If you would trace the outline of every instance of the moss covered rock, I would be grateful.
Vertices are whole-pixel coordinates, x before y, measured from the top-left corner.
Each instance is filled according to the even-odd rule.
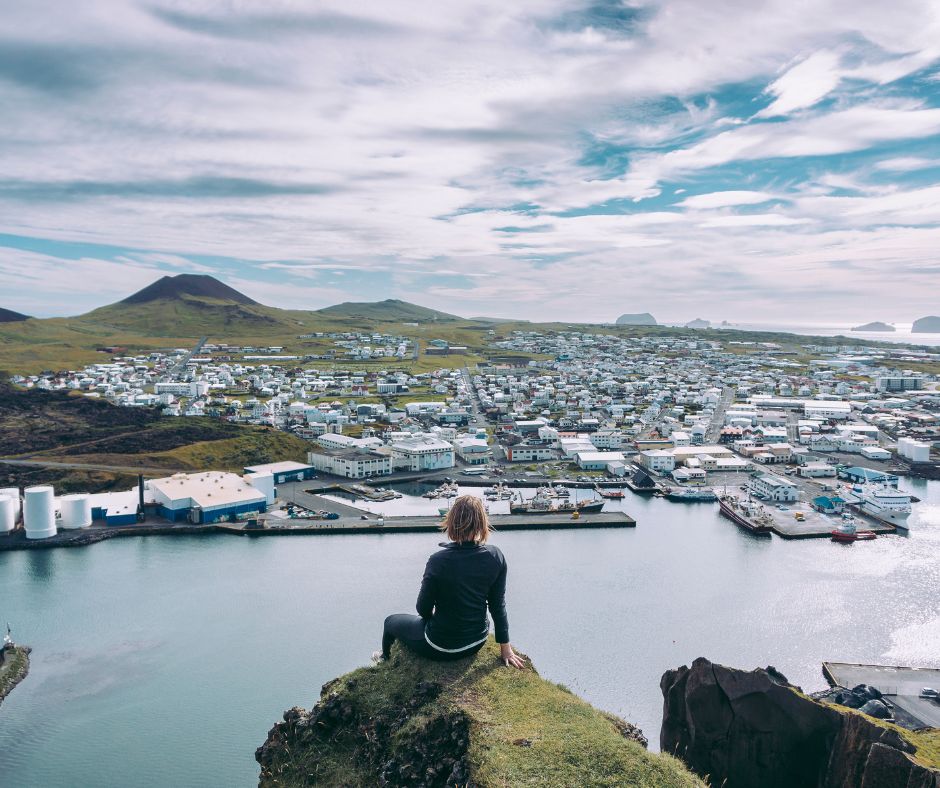
[[[541,678],[531,666],[521,671],[502,666],[492,640],[475,657],[449,663],[432,663],[395,646],[391,659],[375,667],[358,669],[323,686],[320,700],[310,712],[296,707],[286,712],[257,752],[261,786],[585,786],[698,786],[702,785],[676,758],[648,753],[642,733],[629,723],[594,708],[564,688]]]

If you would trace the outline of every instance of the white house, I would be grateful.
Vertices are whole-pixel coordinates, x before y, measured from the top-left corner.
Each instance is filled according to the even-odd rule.
[[[796,484],[791,481],[772,474],[762,474],[752,478],[749,484],[751,493],[760,498],[776,502],[786,502],[799,500],[799,489]]]
[[[416,437],[409,439],[393,442],[391,446],[392,454],[392,463],[396,470],[421,471],[442,469],[454,467],[455,463],[455,451],[453,446],[445,441],[423,437]]]
[[[650,450],[641,452],[639,458],[640,464],[649,470],[663,474],[670,473],[675,467],[675,457],[672,452],[664,450]]]

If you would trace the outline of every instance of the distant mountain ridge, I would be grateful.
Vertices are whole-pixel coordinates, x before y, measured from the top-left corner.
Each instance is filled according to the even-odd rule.
[[[30,319],[30,316],[19,313],[8,309],[0,308],[0,323],[17,322]]]
[[[258,305],[256,301],[211,276],[191,274],[180,274],[175,276],[164,276],[146,287],[119,302],[123,304],[141,304],[159,300],[179,299],[184,296],[200,297],[249,305]]]
[[[315,314],[335,318],[353,318],[377,320],[391,322],[450,322],[464,320],[461,317],[396,299],[388,299],[377,302],[345,302],[318,310]]]

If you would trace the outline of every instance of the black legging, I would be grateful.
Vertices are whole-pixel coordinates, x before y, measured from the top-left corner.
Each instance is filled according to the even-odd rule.
[[[384,622],[382,642],[382,654],[385,659],[389,658],[392,644],[396,640],[420,656],[434,661],[448,661],[465,658],[474,654],[482,648],[483,643],[477,645],[459,652],[453,653],[439,651],[428,644],[425,638],[425,621],[418,616],[407,614],[395,614],[387,617]]]

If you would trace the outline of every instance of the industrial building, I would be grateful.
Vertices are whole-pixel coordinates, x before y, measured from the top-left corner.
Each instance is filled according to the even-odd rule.
[[[614,462],[624,462],[624,456],[622,452],[614,451],[579,451],[576,455],[576,461],[579,467],[585,470],[607,470],[608,464]]]
[[[469,436],[460,436],[453,443],[456,454],[464,463],[472,465],[485,464],[491,459],[492,453],[490,446],[485,438],[481,438]]]
[[[864,484],[868,483],[879,484],[886,484],[897,487],[898,483],[898,478],[896,475],[884,473],[871,469],[859,466],[845,467],[839,466],[838,471],[838,477],[853,483]]]
[[[237,474],[222,472],[206,472],[193,474],[180,473],[166,478],[152,480],[147,483],[160,516],[175,522],[186,520],[195,523],[211,523],[224,521],[241,514],[265,512],[267,508],[269,495],[254,485],[256,478],[250,474],[243,478]]]
[[[284,461],[244,467],[244,473],[252,475],[270,473],[275,484],[282,484],[290,482],[309,480],[315,478],[316,470],[313,465],[290,461]]]
[[[517,445],[506,448],[506,456],[508,461],[513,462],[535,462],[550,459],[555,455],[551,447],[539,445],[535,446],[531,445]]]

